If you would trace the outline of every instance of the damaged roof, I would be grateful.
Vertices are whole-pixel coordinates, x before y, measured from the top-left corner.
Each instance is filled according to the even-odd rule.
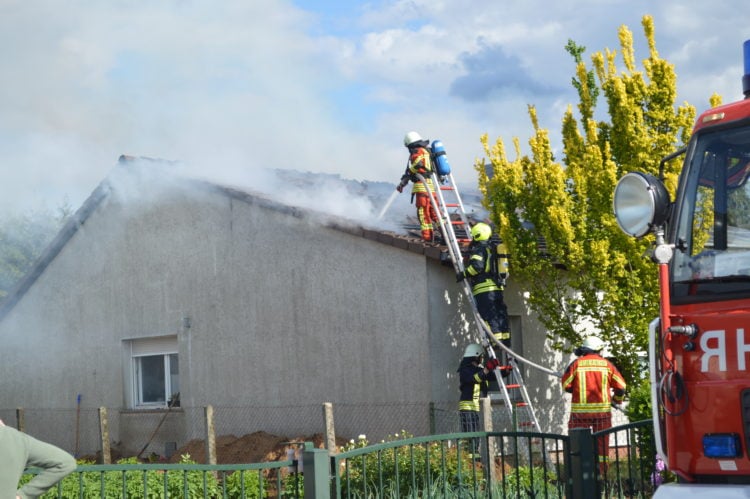
[[[370,228],[339,216],[314,212],[315,210],[288,205],[272,199],[261,193],[256,193],[203,180],[182,178],[181,181],[206,189],[220,192],[229,197],[251,205],[255,205],[301,218],[312,215],[323,215],[319,223],[323,226],[366,239],[423,255],[428,258],[446,263],[447,257],[447,246],[437,243],[427,243],[416,235],[410,234],[411,229],[418,235],[418,226],[413,217],[408,217],[402,225],[404,233]],[[69,219],[42,253],[31,268],[0,303],[0,321],[14,307],[42,274],[69,241],[107,197],[113,192],[113,186],[106,177]],[[160,160],[122,155],[119,159],[116,168],[126,167],[136,161],[167,163]],[[391,191],[394,186],[387,184]]]

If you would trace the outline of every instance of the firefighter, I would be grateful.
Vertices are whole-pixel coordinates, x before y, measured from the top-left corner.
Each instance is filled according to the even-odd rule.
[[[404,145],[409,149],[409,160],[405,171],[397,188],[398,192],[402,192],[410,180],[413,182],[412,193],[412,201],[416,201],[417,215],[420,225],[422,239],[427,242],[433,242],[433,224],[437,219],[429,196],[436,196],[431,176],[433,169],[429,148],[429,140],[423,140],[417,132],[412,131],[405,134]],[[424,179],[424,183],[415,175],[420,174]]]
[[[507,311],[507,307],[504,301],[503,292],[505,284],[503,274],[499,274],[493,263],[496,257],[490,244],[490,239],[492,232],[491,227],[485,223],[477,223],[471,229],[472,239],[465,262],[464,271],[457,273],[457,281],[461,282],[465,278],[469,279],[479,315],[486,321],[495,339],[509,348],[511,347],[511,336]],[[505,359],[505,351],[500,352]]]
[[[594,335],[585,339],[582,345],[574,351],[578,357],[566,368],[561,381],[563,390],[572,394],[571,410],[568,425],[568,429],[581,428],[589,428],[594,432],[605,430],[611,427],[611,408],[613,403],[619,405],[624,401],[626,382],[616,366],[600,355],[604,345],[603,341]],[[602,438],[598,438],[597,447],[600,477],[605,478],[607,469],[609,456],[609,436]]]
[[[462,359],[458,368],[460,397],[459,402],[459,413],[462,432],[473,432],[480,431],[479,418],[481,396],[486,398],[489,387],[489,380],[493,371],[500,363],[495,359],[488,359],[486,363],[482,365],[484,351],[480,344],[473,343],[466,346]],[[472,439],[471,453],[475,455],[479,454],[479,439]]]

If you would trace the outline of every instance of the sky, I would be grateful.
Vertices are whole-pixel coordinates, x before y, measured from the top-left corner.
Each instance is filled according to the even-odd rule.
[[[485,157],[479,137],[527,142],[532,132],[526,106],[536,105],[541,126],[549,129],[555,145],[565,109],[577,100],[571,81],[575,65],[564,49],[569,38],[586,48],[585,59],[596,51],[619,48],[617,30],[624,24],[632,30],[637,61],[649,57],[641,25],[643,14],[654,16],[657,51],[675,66],[679,98],[703,110],[715,91],[727,102],[742,98],[742,43],[750,37],[749,6],[730,0],[567,0],[510,0],[487,2],[456,0],[323,1],[305,0],[225,0],[221,2],[170,0],[0,0],[0,163],[4,177],[0,185],[0,214],[42,206],[53,209],[65,203],[76,209],[125,154],[180,162],[191,175],[241,187],[260,185],[263,168],[275,168],[335,174],[347,179],[398,182],[406,163],[403,135],[411,130],[444,143],[457,183],[475,182],[474,160]]]

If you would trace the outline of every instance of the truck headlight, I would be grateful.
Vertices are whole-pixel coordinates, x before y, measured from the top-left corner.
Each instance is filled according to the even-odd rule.
[[[614,213],[619,226],[625,233],[634,237],[641,237],[645,235],[654,227],[662,225],[667,219],[670,204],[669,195],[663,183],[654,176],[638,172],[632,172],[623,176],[619,181],[615,189],[613,200]]]

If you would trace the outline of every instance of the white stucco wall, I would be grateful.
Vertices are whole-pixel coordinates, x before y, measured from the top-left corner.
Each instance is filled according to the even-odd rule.
[[[130,386],[126,340],[177,334],[179,348],[181,401],[184,411],[169,417],[194,437],[201,422],[186,416],[190,408],[256,406],[314,406],[325,402],[353,406],[365,404],[419,404],[409,430],[416,435],[429,433],[428,403],[452,408],[459,396],[455,372],[464,346],[475,337],[467,327],[468,309],[451,267],[417,253],[367,239],[357,232],[330,228],[311,215],[249,197],[212,189],[184,190],[184,185],[120,184],[88,218],[22,298],[0,322],[0,338],[6,358],[0,365],[1,379],[14,381],[0,384],[0,410],[17,407],[57,409],[70,420],[77,393],[83,395],[84,408],[128,408]],[[546,349],[545,335],[528,311],[512,278],[506,297],[516,335],[522,335],[523,354],[538,363],[559,365],[560,359]],[[545,375],[526,370],[527,384],[544,431],[554,431],[564,419],[559,383]],[[385,417],[404,418],[386,409],[358,415],[357,432],[366,432]],[[128,414],[113,418],[117,439],[128,438]],[[295,423],[294,432],[320,432],[321,420]],[[274,418],[264,427],[244,430],[280,431],[285,422]],[[336,427],[343,432],[355,431],[353,422],[344,422]],[[132,415],[133,425],[142,426],[141,415]],[[393,431],[406,427],[393,422]]]

